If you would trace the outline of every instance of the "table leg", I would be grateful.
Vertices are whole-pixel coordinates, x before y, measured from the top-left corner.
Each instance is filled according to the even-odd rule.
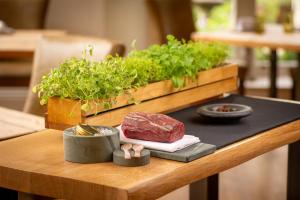
[[[216,174],[211,176],[206,179],[195,182],[191,184],[190,185],[190,200],[218,200],[219,192],[219,174]]]
[[[277,53],[276,48],[275,50],[271,50],[270,61],[270,97],[277,97],[277,88],[276,84],[277,76]]]
[[[300,152],[300,141],[298,141],[289,145],[288,154],[288,171],[287,190],[287,200],[299,200],[300,198]]]
[[[203,179],[195,182],[189,185],[189,200],[206,200],[207,198],[207,179]]]
[[[207,200],[218,200],[219,194],[219,174],[214,174],[216,175],[213,175],[207,178]]]
[[[300,100],[300,53],[298,53],[297,56],[298,65],[296,73],[297,77],[296,75],[295,85],[296,83],[295,88],[295,100]]]
[[[245,66],[247,67],[248,71],[248,77],[249,75],[250,79],[253,79],[256,75],[255,76],[254,65],[253,59],[254,55],[254,49],[252,48],[245,48]]]

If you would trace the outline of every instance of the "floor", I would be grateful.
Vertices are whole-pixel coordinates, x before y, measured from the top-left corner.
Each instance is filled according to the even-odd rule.
[[[220,182],[221,186],[220,188],[221,200],[286,200],[286,187],[287,165],[287,148],[286,146],[263,155],[245,163],[234,168],[221,173],[221,180]]]
[[[286,194],[287,160],[287,145],[271,152],[262,155],[258,157],[233,168],[225,171],[220,174],[220,200],[286,200]],[[172,200],[176,199],[185,200],[189,200],[189,188],[185,186],[163,197],[159,198],[159,200]],[[267,90],[256,89],[246,90],[246,95],[259,96],[267,96],[268,92]],[[286,89],[283,89],[279,91],[278,97],[284,99],[290,99],[290,90]]]
[[[286,187],[287,165],[287,145],[271,152],[267,153],[231,169],[225,171],[220,174],[220,189],[219,193],[220,195],[219,199],[222,200],[286,200]],[[159,198],[159,200],[189,200],[189,188],[185,186],[171,193]],[[201,200],[205,198],[198,198]]]
[[[287,146],[280,148],[256,158],[236,167],[221,173],[220,178],[220,199],[223,200],[285,200],[286,191],[287,161]],[[19,110],[23,110],[22,109],[27,92],[27,88],[0,88],[0,106],[8,107]],[[159,199],[160,200],[185,200],[189,199],[189,188],[186,186],[175,191]],[[251,90],[246,90],[246,95],[267,96],[267,90],[253,89]],[[283,98],[287,99],[290,98],[290,90],[280,90],[279,94],[279,98]]]

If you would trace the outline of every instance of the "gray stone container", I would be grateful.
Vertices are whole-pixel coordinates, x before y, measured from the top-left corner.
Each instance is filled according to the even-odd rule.
[[[142,166],[146,165],[150,163],[150,151],[146,149],[143,149],[141,152],[141,157],[134,157],[134,152],[133,150],[129,150],[129,152],[131,155],[131,159],[125,159],[124,156],[124,151],[120,150],[115,150],[113,153],[113,162],[118,165],[129,167],[133,167]]]
[[[113,160],[113,154],[114,150],[120,149],[119,131],[115,128],[111,127],[99,126],[95,126],[95,128],[106,128],[112,130],[112,134],[108,134],[101,136],[81,136],[75,135],[75,127],[72,127],[65,130],[63,135],[64,147],[64,157],[66,161],[78,163],[94,163],[109,162]]]

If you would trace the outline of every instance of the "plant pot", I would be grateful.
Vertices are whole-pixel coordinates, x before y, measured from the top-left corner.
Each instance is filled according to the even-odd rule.
[[[47,107],[46,122],[46,127],[49,128],[63,130],[68,127],[74,126],[79,123],[85,123],[91,125],[96,125],[115,126],[120,124],[128,112],[140,111],[154,113],[164,113],[193,104],[211,98],[216,97],[224,93],[233,91],[237,89],[238,66],[234,64],[228,64],[205,71],[200,71],[195,79],[185,78],[185,86],[182,88],[174,88],[171,80],[165,80],[149,84],[143,87],[131,90],[131,96],[141,102],[138,104],[128,102],[128,96],[124,95],[116,97],[116,103],[108,110],[100,106],[92,105],[92,109],[87,112],[82,111],[81,107],[84,102],[78,100],[62,99],[57,97],[53,97],[49,99]],[[103,100],[97,98],[95,101],[100,102]]]

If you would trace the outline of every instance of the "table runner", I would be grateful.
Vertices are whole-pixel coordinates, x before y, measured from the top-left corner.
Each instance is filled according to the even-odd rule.
[[[183,122],[186,128],[186,134],[194,135],[200,138],[201,141],[205,143],[216,145],[217,149],[221,148],[241,140],[255,135],[259,133],[276,127],[298,119],[300,119],[300,104],[289,103],[255,98],[238,95],[230,95],[230,96],[212,101],[205,104],[222,103],[234,103],[247,105],[252,107],[253,111],[252,115],[242,119],[238,123],[230,124],[226,124],[210,123],[199,116],[196,112],[196,110],[199,106],[195,106],[170,113],[168,115]]]

